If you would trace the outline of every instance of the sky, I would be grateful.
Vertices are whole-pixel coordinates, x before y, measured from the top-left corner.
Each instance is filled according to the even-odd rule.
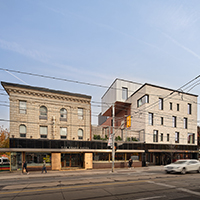
[[[9,0],[11,1],[0,0],[0,68],[51,76],[106,86],[110,86],[113,81],[117,78],[128,80],[140,83],[148,83],[174,89],[177,89],[200,74],[200,36],[200,0],[139,0],[78,0],[74,1],[68,0],[61,0],[57,1],[49,0],[45,0],[41,1],[37,0]],[[100,102],[92,105],[92,124],[98,124],[98,114],[101,112],[100,105],[101,98],[107,89],[103,87],[98,87],[58,80],[48,79],[0,70],[0,80],[13,83],[24,84],[71,92],[84,94],[92,96],[92,101]],[[9,98],[0,86],[0,119],[9,120]],[[200,95],[200,86],[197,81],[197,85],[189,92]],[[10,125],[0,120],[0,125],[9,128]]]

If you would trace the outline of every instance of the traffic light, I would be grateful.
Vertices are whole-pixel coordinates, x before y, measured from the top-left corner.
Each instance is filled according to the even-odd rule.
[[[114,147],[115,153],[117,149],[117,143],[115,143]]]
[[[130,127],[131,127],[131,118],[130,114],[127,118],[127,128]]]

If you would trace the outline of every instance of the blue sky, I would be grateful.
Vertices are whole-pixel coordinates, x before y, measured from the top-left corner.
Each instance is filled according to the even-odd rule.
[[[109,86],[113,82],[116,77],[141,83],[150,83],[174,89],[176,89],[200,74],[200,44],[200,2],[197,0],[183,1],[185,0],[140,0],[78,0],[74,1],[68,0],[61,0],[57,1],[47,0],[32,0],[8,1],[0,0],[0,67],[4,68],[41,74],[63,78]],[[39,86],[54,89],[91,95],[93,101],[99,102],[106,89],[71,83],[46,79],[19,74],[0,71],[0,80],[10,82],[23,84],[26,83],[33,86]],[[0,119],[9,119],[9,109],[5,106],[0,106]],[[100,111],[99,107],[93,106],[92,109],[93,118],[92,123],[97,125],[97,116]],[[189,92],[199,95],[200,84]],[[1,95],[1,101],[9,101],[7,96]],[[1,89],[0,93],[4,93]]]

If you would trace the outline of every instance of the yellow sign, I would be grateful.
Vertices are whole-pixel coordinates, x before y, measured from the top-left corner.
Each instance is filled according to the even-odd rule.
[[[130,127],[131,127],[131,118],[130,114],[127,118],[127,128]]]

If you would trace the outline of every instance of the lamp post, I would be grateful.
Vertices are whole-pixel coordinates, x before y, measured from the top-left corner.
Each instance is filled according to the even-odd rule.
[[[115,146],[114,142],[115,138],[114,136],[115,136],[114,130],[115,122],[115,108],[114,103],[112,107],[112,111],[113,125],[112,140],[112,172],[114,172],[114,168],[115,154]]]

